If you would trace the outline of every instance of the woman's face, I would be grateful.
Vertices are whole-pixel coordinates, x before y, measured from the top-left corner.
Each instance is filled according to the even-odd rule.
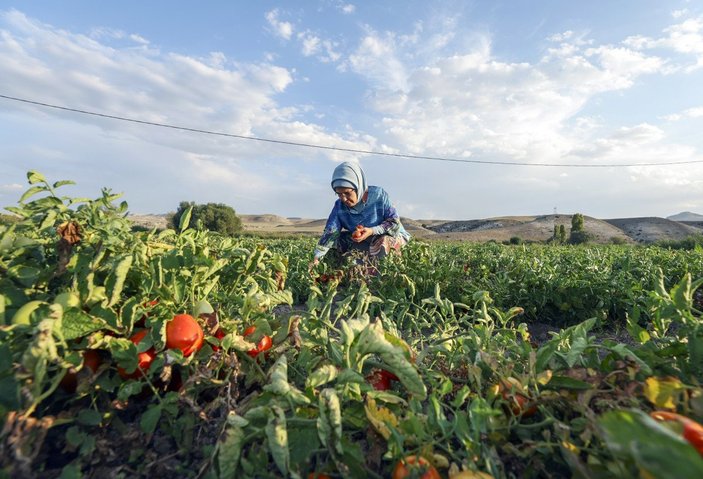
[[[337,195],[340,199],[340,201],[348,207],[351,207],[357,204],[358,200],[356,191],[352,188],[337,187],[334,190]]]

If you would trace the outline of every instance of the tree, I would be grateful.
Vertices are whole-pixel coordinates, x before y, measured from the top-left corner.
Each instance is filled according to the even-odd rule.
[[[560,224],[559,227],[558,238],[560,243],[565,243],[566,241],[566,230],[564,224]]]
[[[197,205],[193,202],[188,202],[184,201],[180,203],[178,208],[171,219],[171,226],[177,230],[182,216],[189,207],[192,207],[191,217],[189,227],[195,227],[200,224],[205,229],[218,232],[225,235],[232,235],[236,234],[242,230],[241,221],[232,207],[219,203],[210,203]]]
[[[591,239],[591,235],[585,231],[584,226],[584,219],[583,214],[577,213],[572,216],[572,222],[571,231],[569,239],[569,244],[580,244],[587,243]]]

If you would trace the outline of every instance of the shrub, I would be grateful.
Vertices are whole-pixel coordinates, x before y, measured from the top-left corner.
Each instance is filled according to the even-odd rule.
[[[210,203],[202,205],[197,205],[192,202],[184,202],[180,203],[178,208],[171,220],[171,226],[177,229],[182,216],[189,207],[192,207],[190,223],[190,227],[194,227],[200,224],[205,229],[227,235],[233,235],[239,233],[242,229],[241,221],[232,207],[223,204],[215,203]]]

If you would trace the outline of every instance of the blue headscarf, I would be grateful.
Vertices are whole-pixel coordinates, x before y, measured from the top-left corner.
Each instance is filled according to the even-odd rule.
[[[331,184],[332,188],[352,188],[356,190],[357,196],[357,203],[350,208],[353,212],[360,212],[364,206],[362,199],[368,188],[366,182],[365,176],[363,171],[358,163],[348,162],[343,162],[336,167],[333,173]]]

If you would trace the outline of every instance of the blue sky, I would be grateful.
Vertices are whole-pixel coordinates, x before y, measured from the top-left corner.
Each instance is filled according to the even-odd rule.
[[[1,2],[0,9],[0,95],[142,120],[238,135],[367,151],[520,164],[511,166],[431,161],[306,148],[193,133],[81,115],[0,98],[0,206],[12,206],[26,187],[25,171],[35,168],[53,180],[72,179],[79,184],[66,188],[64,194],[98,197],[102,186],[123,194],[133,213],[173,212],[181,200],[225,203],[245,214],[269,213],[312,218],[326,217],[335,199],[328,182],[335,165],[343,160],[360,161],[370,183],[385,187],[402,216],[418,219],[463,219],[578,212],[600,218],[666,216],[683,211],[703,212],[703,3],[699,1],[601,0],[586,2],[540,1],[412,1],[372,2],[316,1],[104,2],[72,1]],[[680,165],[603,167],[593,165],[660,163],[686,162]],[[528,166],[538,163],[568,165],[557,167]]]

